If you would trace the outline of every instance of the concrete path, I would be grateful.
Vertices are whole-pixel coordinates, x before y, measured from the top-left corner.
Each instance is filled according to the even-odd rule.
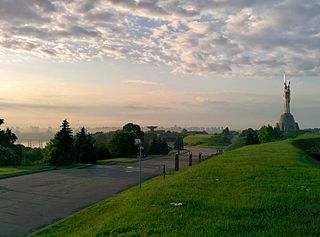
[[[112,165],[108,166],[98,165],[80,169],[69,169],[57,170],[15,177],[0,180],[0,237],[24,236],[38,229],[68,216],[81,209],[115,194],[139,183],[139,162],[134,163]],[[158,175],[162,174],[162,165],[166,163],[167,171],[173,170],[174,166],[174,156],[165,156],[152,159],[142,160],[142,179],[145,180]],[[200,150],[204,156],[215,153],[214,149],[192,149],[195,164],[198,160],[198,154]],[[182,155],[181,160],[180,167],[184,167],[188,165],[187,155]]]

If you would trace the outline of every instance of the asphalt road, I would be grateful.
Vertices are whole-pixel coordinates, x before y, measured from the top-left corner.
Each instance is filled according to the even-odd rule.
[[[115,194],[139,183],[139,162],[134,163],[110,165],[108,166],[101,165],[89,166],[85,168],[77,169],[68,169],[56,170],[15,177],[0,180],[0,237],[24,236],[34,231],[72,214],[81,209]],[[158,175],[162,175],[162,165],[166,163],[167,171],[174,170],[174,156],[164,156],[157,158],[142,160],[142,179],[145,180]],[[205,157],[216,152],[212,149],[192,148],[193,156],[193,163],[198,162],[198,155],[201,151]],[[188,165],[188,160],[187,155],[181,155],[180,167],[184,167]]]

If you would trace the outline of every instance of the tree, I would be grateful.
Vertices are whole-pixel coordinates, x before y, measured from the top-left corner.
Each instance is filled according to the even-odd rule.
[[[0,146],[0,166],[19,166],[21,163],[21,158],[14,150],[7,147],[4,147]]]
[[[148,154],[156,155],[161,154],[168,154],[168,153],[170,149],[165,139],[166,138],[161,138],[161,136],[154,133],[153,132],[152,137],[146,137],[149,138],[145,143],[148,148],[147,153],[148,151]]]
[[[156,134],[155,133],[150,143],[149,150],[149,152],[147,153],[152,154],[158,154],[159,150],[158,142]]]
[[[136,134],[134,132],[130,132],[123,130],[119,130],[115,132],[114,132],[108,142],[107,147],[111,154],[115,157],[125,157],[131,155],[137,154],[138,148],[134,143],[134,139],[138,138]]]
[[[76,133],[75,145],[75,149],[76,161],[80,163],[96,163],[97,153],[95,145],[95,141],[92,136],[91,134],[87,133],[84,127],[83,126],[77,134]]]
[[[72,164],[75,162],[74,149],[72,130],[70,127],[69,122],[65,119],[60,127],[61,127],[61,130],[57,132],[54,138],[50,141],[49,146],[49,160],[50,164],[55,165],[67,165]]]
[[[29,165],[34,163],[34,162],[38,163],[39,162],[44,158],[44,154],[42,149],[40,148],[36,148],[26,147],[22,146],[22,165]]]
[[[227,126],[224,130],[223,128],[222,134],[226,136],[229,136],[230,134],[229,128]]]
[[[131,123],[127,123],[129,124],[124,125],[123,128],[124,131],[131,132],[135,133],[139,139],[143,142],[144,142],[144,133],[141,129],[139,125]]]
[[[0,130],[0,145],[4,147],[11,147],[13,146],[15,141],[17,140],[17,136],[13,133],[12,132],[8,127],[4,132],[4,130]]]
[[[22,151],[20,146],[16,145],[14,145],[14,143],[17,139],[17,137],[11,130],[7,128],[6,130],[0,130],[0,165],[11,166],[17,166],[21,164],[22,156]]]
[[[273,142],[274,141],[280,140],[283,138],[283,134],[280,130],[279,128],[274,128],[270,125],[266,126],[261,127],[258,133],[258,136],[261,143]]]
[[[161,139],[160,140],[160,153],[163,154],[168,154],[170,150],[170,149],[165,139],[163,138]]]
[[[179,150],[183,149],[184,147],[183,138],[178,134],[174,143],[174,149]]]
[[[252,128],[248,128],[248,129],[242,131],[240,135],[241,138],[242,136],[245,140],[245,144],[248,145],[255,144],[259,144],[260,142],[259,137],[257,131],[253,130]]]
[[[98,160],[102,160],[106,159],[111,158],[111,155],[108,149],[107,148],[107,144],[110,139],[113,132],[104,133],[102,132],[98,132],[92,135],[92,136],[95,141],[95,145],[97,152],[97,158]]]

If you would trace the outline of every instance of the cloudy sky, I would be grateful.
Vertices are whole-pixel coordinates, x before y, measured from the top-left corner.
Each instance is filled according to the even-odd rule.
[[[186,126],[228,126],[234,128],[259,127],[264,124],[274,124],[282,112],[283,72],[292,80],[292,112],[302,127],[320,127],[320,2],[316,0],[272,0],[268,1],[242,0],[89,0],[0,0],[0,117],[5,117],[7,125],[14,126],[36,125],[47,126],[58,126],[64,118],[68,118],[73,126],[119,126],[131,121],[144,125],[154,124],[168,126],[176,124]]]

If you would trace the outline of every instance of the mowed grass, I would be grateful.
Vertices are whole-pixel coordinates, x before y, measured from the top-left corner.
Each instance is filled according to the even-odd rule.
[[[48,165],[31,165],[33,166],[29,166],[11,167],[0,167],[0,178],[3,177],[19,174],[26,173],[35,172],[48,169],[52,167]]]
[[[220,236],[280,236],[320,236],[320,166],[318,162],[309,157],[301,150],[295,147],[288,141],[243,147],[213,158],[187,169],[167,175],[165,179],[157,177],[142,184],[142,191],[137,187],[132,188],[113,197],[100,202],[45,230],[34,235],[37,236]],[[174,203],[183,203],[175,207]]]
[[[189,146],[210,147],[215,146],[218,144],[214,144],[213,139],[216,135],[204,134],[195,134],[193,135],[189,135],[184,138],[184,143]]]

